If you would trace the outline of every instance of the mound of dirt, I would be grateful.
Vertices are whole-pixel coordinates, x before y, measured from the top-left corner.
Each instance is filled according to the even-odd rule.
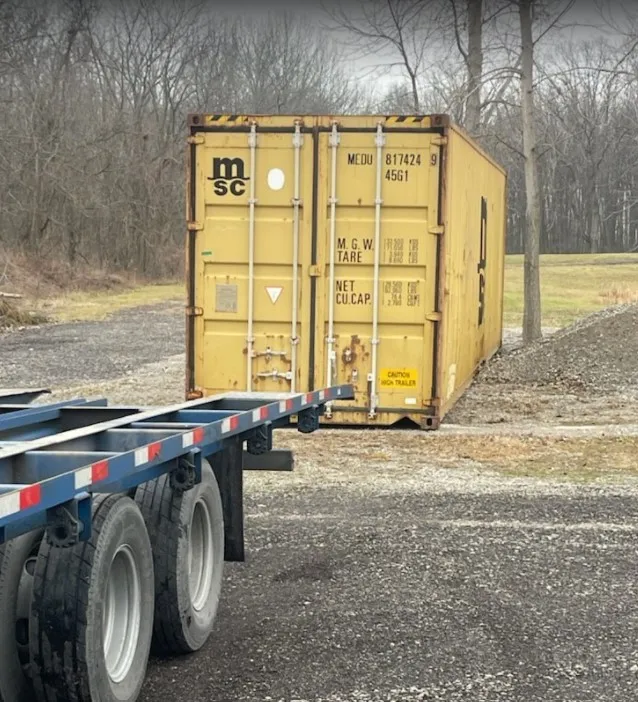
[[[621,394],[638,392],[638,305],[633,304],[609,308],[585,317],[574,324],[553,334],[548,338],[524,348],[495,357],[478,376],[476,384],[506,384],[510,385],[561,388],[567,390],[581,390],[603,394]]]

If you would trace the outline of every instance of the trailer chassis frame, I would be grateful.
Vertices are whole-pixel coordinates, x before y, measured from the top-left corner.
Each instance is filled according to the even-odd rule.
[[[293,459],[290,451],[273,451],[273,429],[290,426],[294,416],[297,432],[310,433],[319,429],[319,419],[329,401],[353,399],[354,389],[348,384],[306,393],[228,393],[157,408],[109,406],[103,398],[88,401],[81,398],[43,405],[15,404],[16,399],[30,401],[47,391],[23,391],[8,398],[13,404],[0,404],[0,543],[38,528],[44,528],[51,545],[64,548],[91,537],[91,500],[94,494],[127,492],[133,494],[139,485],[169,473],[173,491],[190,490],[201,481],[201,459],[210,460],[221,494],[224,519],[224,561],[245,561],[244,533],[243,470],[293,470]]]

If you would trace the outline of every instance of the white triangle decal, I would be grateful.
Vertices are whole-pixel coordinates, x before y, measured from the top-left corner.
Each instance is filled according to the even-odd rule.
[[[276,303],[284,287],[266,287],[266,290],[273,304]]]

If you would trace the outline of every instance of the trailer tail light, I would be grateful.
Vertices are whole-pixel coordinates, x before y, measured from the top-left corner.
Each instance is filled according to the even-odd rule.
[[[21,490],[19,500],[20,510],[25,510],[37,506],[41,500],[41,487],[38,483]]]

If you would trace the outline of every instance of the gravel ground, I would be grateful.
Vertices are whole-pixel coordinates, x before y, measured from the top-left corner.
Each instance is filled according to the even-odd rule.
[[[59,324],[28,328],[18,331],[0,332],[0,387],[31,387],[38,386],[57,388],[120,378],[134,373],[146,364],[161,361],[172,355],[183,352],[184,340],[183,303],[171,303],[161,306],[152,306],[118,312],[105,321]]]
[[[493,702],[628,702],[638,695],[638,616],[636,608],[636,538],[638,510],[637,491],[559,490],[555,495],[539,486],[474,492],[472,475],[458,476],[454,488],[435,471],[424,489],[412,490],[411,480],[380,491],[373,470],[342,485],[265,488],[250,480],[247,510],[248,563],[229,565],[216,632],[203,651],[186,659],[151,662],[142,701],[207,700],[306,702],[413,702],[427,700]]]
[[[628,305],[595,313],[562,330],[545,329],[543,340],[526,348],[520,348],[520,331],[509,330],[504,337],[503,352],[487,364],[469,390],[444,420],[454,424],[492,424],[516,422],[552,424],[605,425],[638,423],[638,305]]]
[[[506,354],[490,363],[481,375],[480,384],[520,384],[545,387],[552,386],[567,390],[578,390],[585,389],[593,393],[620,393],[635,394],[638,386],[638,305],[627,305],[595,313],[566,328],[552,334],[546,339],[529,347]]]
[[[185,658],[151,661],[141,702],[191,699],[204,702],[418,702],[426,700],[488,702],[634,702],[638,692],[638,611],[635,607],[638,517],[638,416],[628,392],[623,410],[617,393],[592,393],[582,383],[568,390],[513,376],[507,388],[493,379],[476,382],[439,432],[325,430],[309,437],[281,430],[276,444],[296,451],[294,474],[246,474],[247,563],[228,565],[216,632],[202,652]],[[181,307],[124,312],[101,324],[61,325],[0,336],[0,386],[46,385],[57,388],[50,400],[73,395],[105,395],[113,402],[170,403],[183,396],[183,329]],[[509,333],[506,350],[518,346],[517,333]],[[524,352],[506,354],[498,363],[512,362]],[[58,343],[65,343],[62,364]]]

